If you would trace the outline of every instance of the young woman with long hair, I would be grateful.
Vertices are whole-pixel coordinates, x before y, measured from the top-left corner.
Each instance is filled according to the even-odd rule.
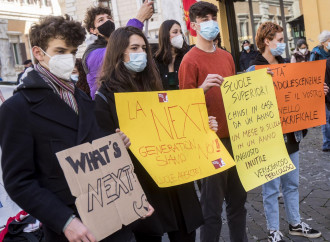
[[[161,76],[163,86],[165,90],[174,90],[179,89],[178,72],[182,59],[189,49],[188,45],[185,41],[183,36],[181,27],[180,23],[175,20],[166,20],[161,24],[159,32],[159,48],[155,55],[155,60]]]
[[[152,57],[148,41],[140,30],[133,27],[125,27],[118,29],[112,33],[108,43],[100,80],[100,87],[95,98],[96,104],[96,117],[101,128],[109,133],[113,133],[119,126],[114,97],[114,92],[132,92],[153,91],[162,90],[162,85],[157,68]],[[131,152],[129,152],[135,168],[135,172],[150,203],[155,209],[154,214],[150,217],[137,223],[134,230],[136,240],[145,242],[152,241],[161,241],[161,237],[164,233],[168,233],[170,240],[179,242],[190,241],[195,241],[195,231],[203,222],[202,212],[200,206],[193,183],[186,184],[168,188],[159,188],[148,173]]]

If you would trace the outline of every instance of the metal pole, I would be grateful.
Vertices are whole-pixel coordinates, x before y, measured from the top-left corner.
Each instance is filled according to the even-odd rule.
[[[284,7],[283,0],[279,0],[280,2],[281,17],[283,30],[284,36],[284,40],[286,44],[286,57],[289,58],[289,50],[287,34],[286,22],[285,18]]]
[[[249,6],[250,18],[250,22],[252,30],[252,38],[254,45],[254,49],[257,50],[255,40],[256,33],[255,29],[254,18],[253,9],[252,0],[248,0]]]

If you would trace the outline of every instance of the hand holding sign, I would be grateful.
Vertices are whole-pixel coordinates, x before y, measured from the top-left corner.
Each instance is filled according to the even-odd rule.
[[[83,224],[75,219],[70,223],[66,232],[66,236],[74,241],[79,237],[83,242],[85,238],[92,239],[92,233],[98,241],[121,229],[123,224],[127,225],[140,218],[150,214],[148,202],[134,172],[134,168],[124,144],[119,134],[114,134],[100,139],[95,140],[91,143],[85,143],[57,153],[56,154],[69,186],[72,195],[76,197],[76,205]],[[144,195],[144,206],[139,210],[134,209],[134,204],[139,203]],[[123,136],[125,141],[127,137]],[[91,234],[87,229],[91,230]]]
[[[89,231],[87,227],[77,218],[74,218],[69,224],[65,230],[64,233],[67,239],[71,242],[75,242],[86,241],[95,242],[97,241],[93,234]]]

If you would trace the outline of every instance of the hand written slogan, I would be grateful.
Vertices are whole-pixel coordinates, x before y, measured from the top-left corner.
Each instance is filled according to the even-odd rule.
[[[233,166],[234,162],[229,154],[215,133],[209,128],[208,119],[203,89],[190,89],[177,91],[133,93],[116,93],[115,96],[117,112],[119,120],[120,128],[131,140],[132,144],[130,148],[134,154],[155,181],[159,187],[167,187],[182,184],[206,177],[223,171]]]
[[[286,149],[283,137],[272,80],[271,76],[266,73],[266,69],[261,70],[225,78],[225,80],[221,87],[233,151],[237,169],[240,179],[246,192],[290,171],[295,168],[290,159]]]
[[[87,143],[56,153],[58,159],[71,191],[72,195],[76,197],[76,204],[78,211],[83,223],[89,228],[96,237],[98,241],[121,229],[123,224],[127,225],[140,218],[147,213],[148,204],[146,200],[145,195],[136,177],[133,166],[127,151],[119,135],[115,134],[96,140],[91,144]],[[102,220],[98,219],[102,216]]]
[[[281,64],[261,66],[256,66],[256,69],[260,69],[268,67],[271,68],[274,73],[273,79],[278,106],[279,109],[283,133],[287,133],[305,129],[325,124],[326,123],[325,110],[325,106],[323,86],[325,74],[326,63],[325,59],[320,61],[307,62],[301,63]]]

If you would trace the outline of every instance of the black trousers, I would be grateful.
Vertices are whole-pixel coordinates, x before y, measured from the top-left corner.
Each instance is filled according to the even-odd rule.
[[[233,242],[244,242],[248,241],[246,233],[246,213],[245,204],[247,195],[239,179],[236,167],[233,167],[223,172],[203,179],[202,178],[201,199],[201,203],[205,224],[201,227],[200,242],[218,242],[220,237],[222,222],[221,216],[223,202],[225,198],[228,224],[230,233],[230,240]],[[224,145],[231,155],[233,155],[229,137],[221,140]]]
[[[100,241],[98,242],[135,242],[134,237],[131,226],[130,225],[124,227],[120,230]],[[45,242],[68,242],[68,241],[63,233],[59,234],[56,233],[52,230],[45,226],[41,227],[43,228],[45,238]]]
[[[188,233],[184,230],[181,230],[177,231],[167,232],[169,238],[171,242],[195,242],[196,236],[196,231],[194,231],[190,233]],[[139,234],[135,233],[135,236],[136,242],[161,242],[162,240],[162,236],[151,236],[143,234]]]

